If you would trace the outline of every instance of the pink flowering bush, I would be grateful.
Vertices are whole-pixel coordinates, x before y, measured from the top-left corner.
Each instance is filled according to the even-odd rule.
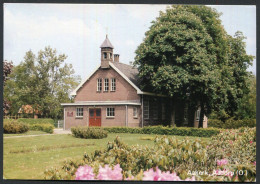
[[[100,180],[122,180],[123,178],[122,173],[122,169],[121,169],[119,164],[117,164],[114,168],[113,170],[107,165],[106,164],[104,168],[100,166],[99,168],[99,172],[97,178]]]
[[[220,159],[222,160],[217,160],[217,165],[220,166],[227,165],[228,164],[228,160],[226,159]]]
[[[108,142],[106,150],[97,150],[90,155],[85,154],[81,160],[71,161],[66,162],[61,169],[45,171],[46,179],[58,179],[107,180],[140,180],[163,181],[192,181],[196,179],[198,181],[255,181],[256,175],[256,128],[243,128],[234,130],[224,130],[219,135],[212,137],[210,141],[206,141],[197,139],[184,139],[180,140],[175,138],[170,138],[166,136],[155,138],[153,147],[143,146],[129,146],[121,141],[118,137],[112,142]],[[212,174],[215,170],[215,175],[197,174],[193,174],[192,171],[206,171]],[[242,175],[237,174],[242,172]]]
[[[99,166],[99,170],[97,176],[93,173],[93,168],[87,165],[83,166],[80,166],[77,170],[75,174],[76,175],[75,180],[97,180],[95,179],[102,180],[123,180],[122,170],[119,164],[117,164],[113,169],[107,165],[103,167]],[[192,178],[188,178],[184,180],[181,180],[179,176],[178,177],[176,173],[170,173],[169,171],[165,172],[162,172],[157,166],[155,172],[153,168],[152,168],[144,172],[143,171],[143,175],[142,180],[153,181],[196,181],[194,175]],[[134,180],[136,179],[132,176],[128,177],[130,178],[125,178],[125,180]]]
[[[87,165],[83,166],[80,166],[77,170],[75,174],[76,176],[76,178],[74,179],[79,180],[94,180],[95,174],[94,175],[93,171],[92,167],[91,167]]]
[[[163,173],[160,169],[159,170],[157,166],[155,172],[153,168],[152,168],[147,171],[146,171],[143,173],[144,177],[143,176],[142,180],[159,181],[196,181],[194,175],[192,178],[188,178],[184,180],[181,180],[179,176],[177,176],[177,174],[173,172],[173,173],[168,172],[170,171],[164,172]]]

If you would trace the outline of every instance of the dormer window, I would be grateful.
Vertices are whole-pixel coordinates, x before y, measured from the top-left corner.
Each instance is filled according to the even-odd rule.
[[[105,53],[103,55],[105,60],[106,58],[107,60],[107,53]]]

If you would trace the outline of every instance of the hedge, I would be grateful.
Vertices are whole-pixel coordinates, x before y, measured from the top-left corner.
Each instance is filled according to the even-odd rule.
[[[44,124],[43,123],[41,124],[31,124],[29,125],[29,129],[32,130],[42,131],[48,133],[53,133],[54,126],[51,124],[46,124],[48,123]]]
[[[72,133],[75,137],[89,139],[101,139],[107,137],[107,131],[103,130],[102,128],[86,127],[72,127],[71,130]]]
[[[208,126],[211,127],[219,128],[230,129],[237,129],[243,127],[249,127],[251,128],[256,127],[256,119],[247,119],[239,120],[235,120],[232,118],[229,119],[224,122],[220,120],[214,119],[209,119],[208,122]]]
[[[3,125],[4,133],[13,134],[23,133],[28,131],[29,129],[28,125],[27,125],[23,123],[17,122],[17,120],[11,120],[9,121],[4,121]]]
[[[139,128],[119,127],[104,127],[103,129],[109,132],[110,133],[129,133],[148,134],[168,135],[188,136],[205,137],[210,137],[219,133],[220,133],[220,129],[214,128],[203,128],[183,127],[173,127],[153,126],[145,126],[147,127]]]
[[[28,118],[21,118],[17,119],[18,121],[19,122],[25,123],[27,124],[31,124],[29,125],[34,124],[50,124],[54,125],[54,123],[55,123],[53,119],[45,118],[34,119],[30,118],[32,119]]]

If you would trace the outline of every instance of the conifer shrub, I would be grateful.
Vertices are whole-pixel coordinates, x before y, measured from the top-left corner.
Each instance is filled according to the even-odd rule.
[[[15,134],[24,133],[28,131],[29,129],[28,125],[27,125],[23,123],[21,123],[16,120],[12,120],[8,121],[4,121],[3,125],[4,133],[11,134]]]
[[[101,128],[87,127],[73,127],[72,126],[71,131],[73,135],[74,136],[78,138],[91,139],[99,139],[106,138],[108,134],[109,133]]]

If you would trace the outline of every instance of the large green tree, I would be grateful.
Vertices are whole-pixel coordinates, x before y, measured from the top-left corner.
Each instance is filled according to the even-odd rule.
[[[174,104],[178,101],[182,101],[189,104],[191,108],[196,109],[199,105],[201,109],[199,126],[202,126],[204,114],[209,114],[214,110],[219,110],[224,108],[228,108],[228,103],[237,101],[229,98],[238,96],[236,90],[241,88],[241,86],[235,86],[237,80],[233,80],[235,68],[232,65],[232,53],[234,53],[232,49],[233,41],[236,43],[242,43],[235,38],[230,37],[225,31],[219,18],[220,14],[215,10],[209,7],[203,6],[190,6],[174,5],[167,8],[165,13],[161,11],[159,17],[153,22],[150,28],[145,34],[145,38],[143,42],[136,50],[135,65],[138,66],[140,78],[142,79],[141,86],[143,90],[166,94],[171,97]],[[251,61],[252,57],[247,57],[246,63]],[[174,121],[174,112],[172,114],[172,121]],[[246,75],[239,80],[244,80]],[[243,61],[239,61],[241,66]],[[233,108],[228,109],[233,112]],[[175,111],[174,105],[173,106],[173,112]],[[242,55],[238,54],[238,58]],[[243,53],[246,57],[246,53]]]
[[[12,114],[16,114],[22,105],[30,105],[42,113],[44,117],[61,118],[62,112],[61,108],[60,103],[65,102],[71,102],[71,99],[68,93],[79,84],[80,78],[74,75],[74,71],[71,65],[66,64],[64,62],[67,57],[65,54],[60,54],[58,55],[56,50],[49,47],[44,48],[46,49],[38,51],[38,57],[32,51],[28,51],[25,56],[23,62],[17,66],[15,66],[9,80],[7,81],[5,86],[4,91],[5,98],[9,100],[12,104],[11,109]]]

